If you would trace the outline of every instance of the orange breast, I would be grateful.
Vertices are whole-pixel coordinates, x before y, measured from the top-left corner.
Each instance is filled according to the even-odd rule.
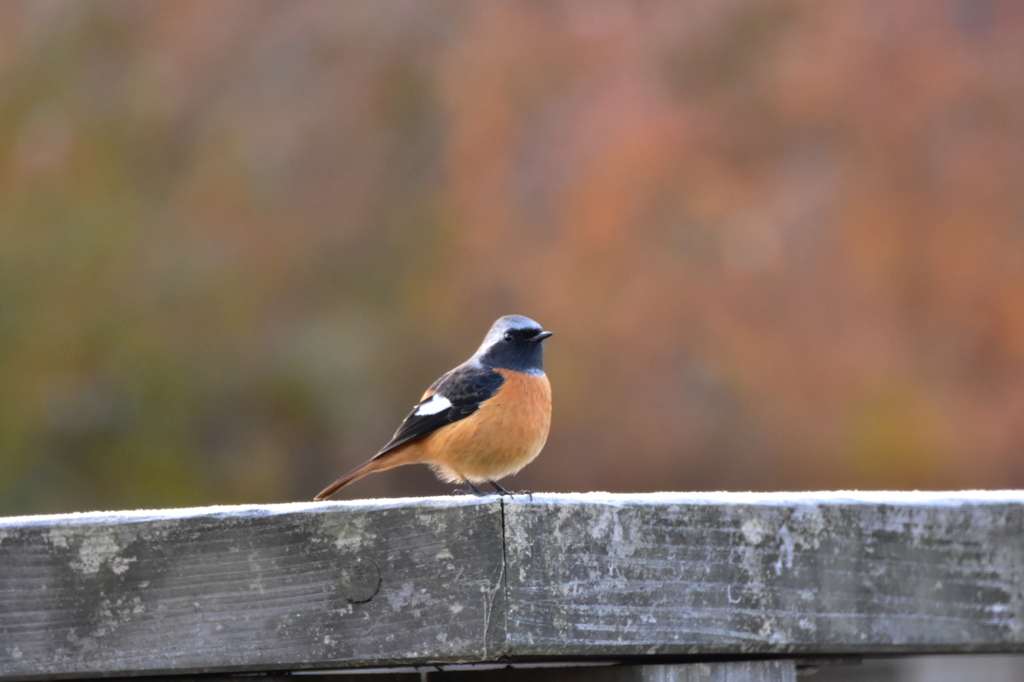
[[[550,383],[545,375],[531,375],[503,369],[495,369],[506,379],[496,396],[484,402],[474,414],[432,433],[420,442],[420,460],[430,464],[440,478],[452,482],[461,482],[467,479],[475,483],[498,479],[517,472],[534,459],[544,446],[549,433],[551,416],[551,394]]]

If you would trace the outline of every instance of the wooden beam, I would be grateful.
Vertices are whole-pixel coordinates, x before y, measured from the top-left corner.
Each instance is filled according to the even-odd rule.
[[[20,678],[67,675],[191,673],[490,660],[506,654],[502,551],[502,507],[497,499],[441,498],[433,499],[206,509],[120,514],[89,514],[0,521],[0,677]]]
[[[509,661],[605,660],[664,665],[710,657],[799,657],[1024,651],[1024,492],[991,493],[892,493],[580,495],[536,495],[532,498],[437,498],[216,508],[0,519],[0,678],[7,680],[73,677],[411,666]]]
[[[518,656],[782,655],[904,654],[1024,651],[1024,492],[998,493],[867,493],[652,495],[646,496],[589,495],[535,498],[533,503],[507,505],[505,512],[509,648]]]

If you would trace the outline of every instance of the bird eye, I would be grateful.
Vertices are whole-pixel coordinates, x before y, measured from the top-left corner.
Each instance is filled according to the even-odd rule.
[[[514,335],[510,332],[506,332],[504,335],[504,340],[511,343],[514,339]]]

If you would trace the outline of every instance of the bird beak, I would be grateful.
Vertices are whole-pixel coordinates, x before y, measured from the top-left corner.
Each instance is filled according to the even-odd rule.
[[[544,340],[553,335],[553,332],[547,331],[543,331],[528,339],[527,341],[533,343],[538,343]]]

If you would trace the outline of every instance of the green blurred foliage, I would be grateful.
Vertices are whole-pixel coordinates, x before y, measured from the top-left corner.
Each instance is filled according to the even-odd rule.
[[[377,450],[432,379],[470,354],[496,316],[527,314],[556,332],[547,352],[556,410],[549,447],[512,485],[540,490],[1024,487],[1024,53],[1024,12],[1000,0],[839,4],[790,1],[473,3],[94,0],[9,1],[0,5],[0,514],[305,499]],[[348,496],[445,493],[426,469],[409,467],[364,480]]]

